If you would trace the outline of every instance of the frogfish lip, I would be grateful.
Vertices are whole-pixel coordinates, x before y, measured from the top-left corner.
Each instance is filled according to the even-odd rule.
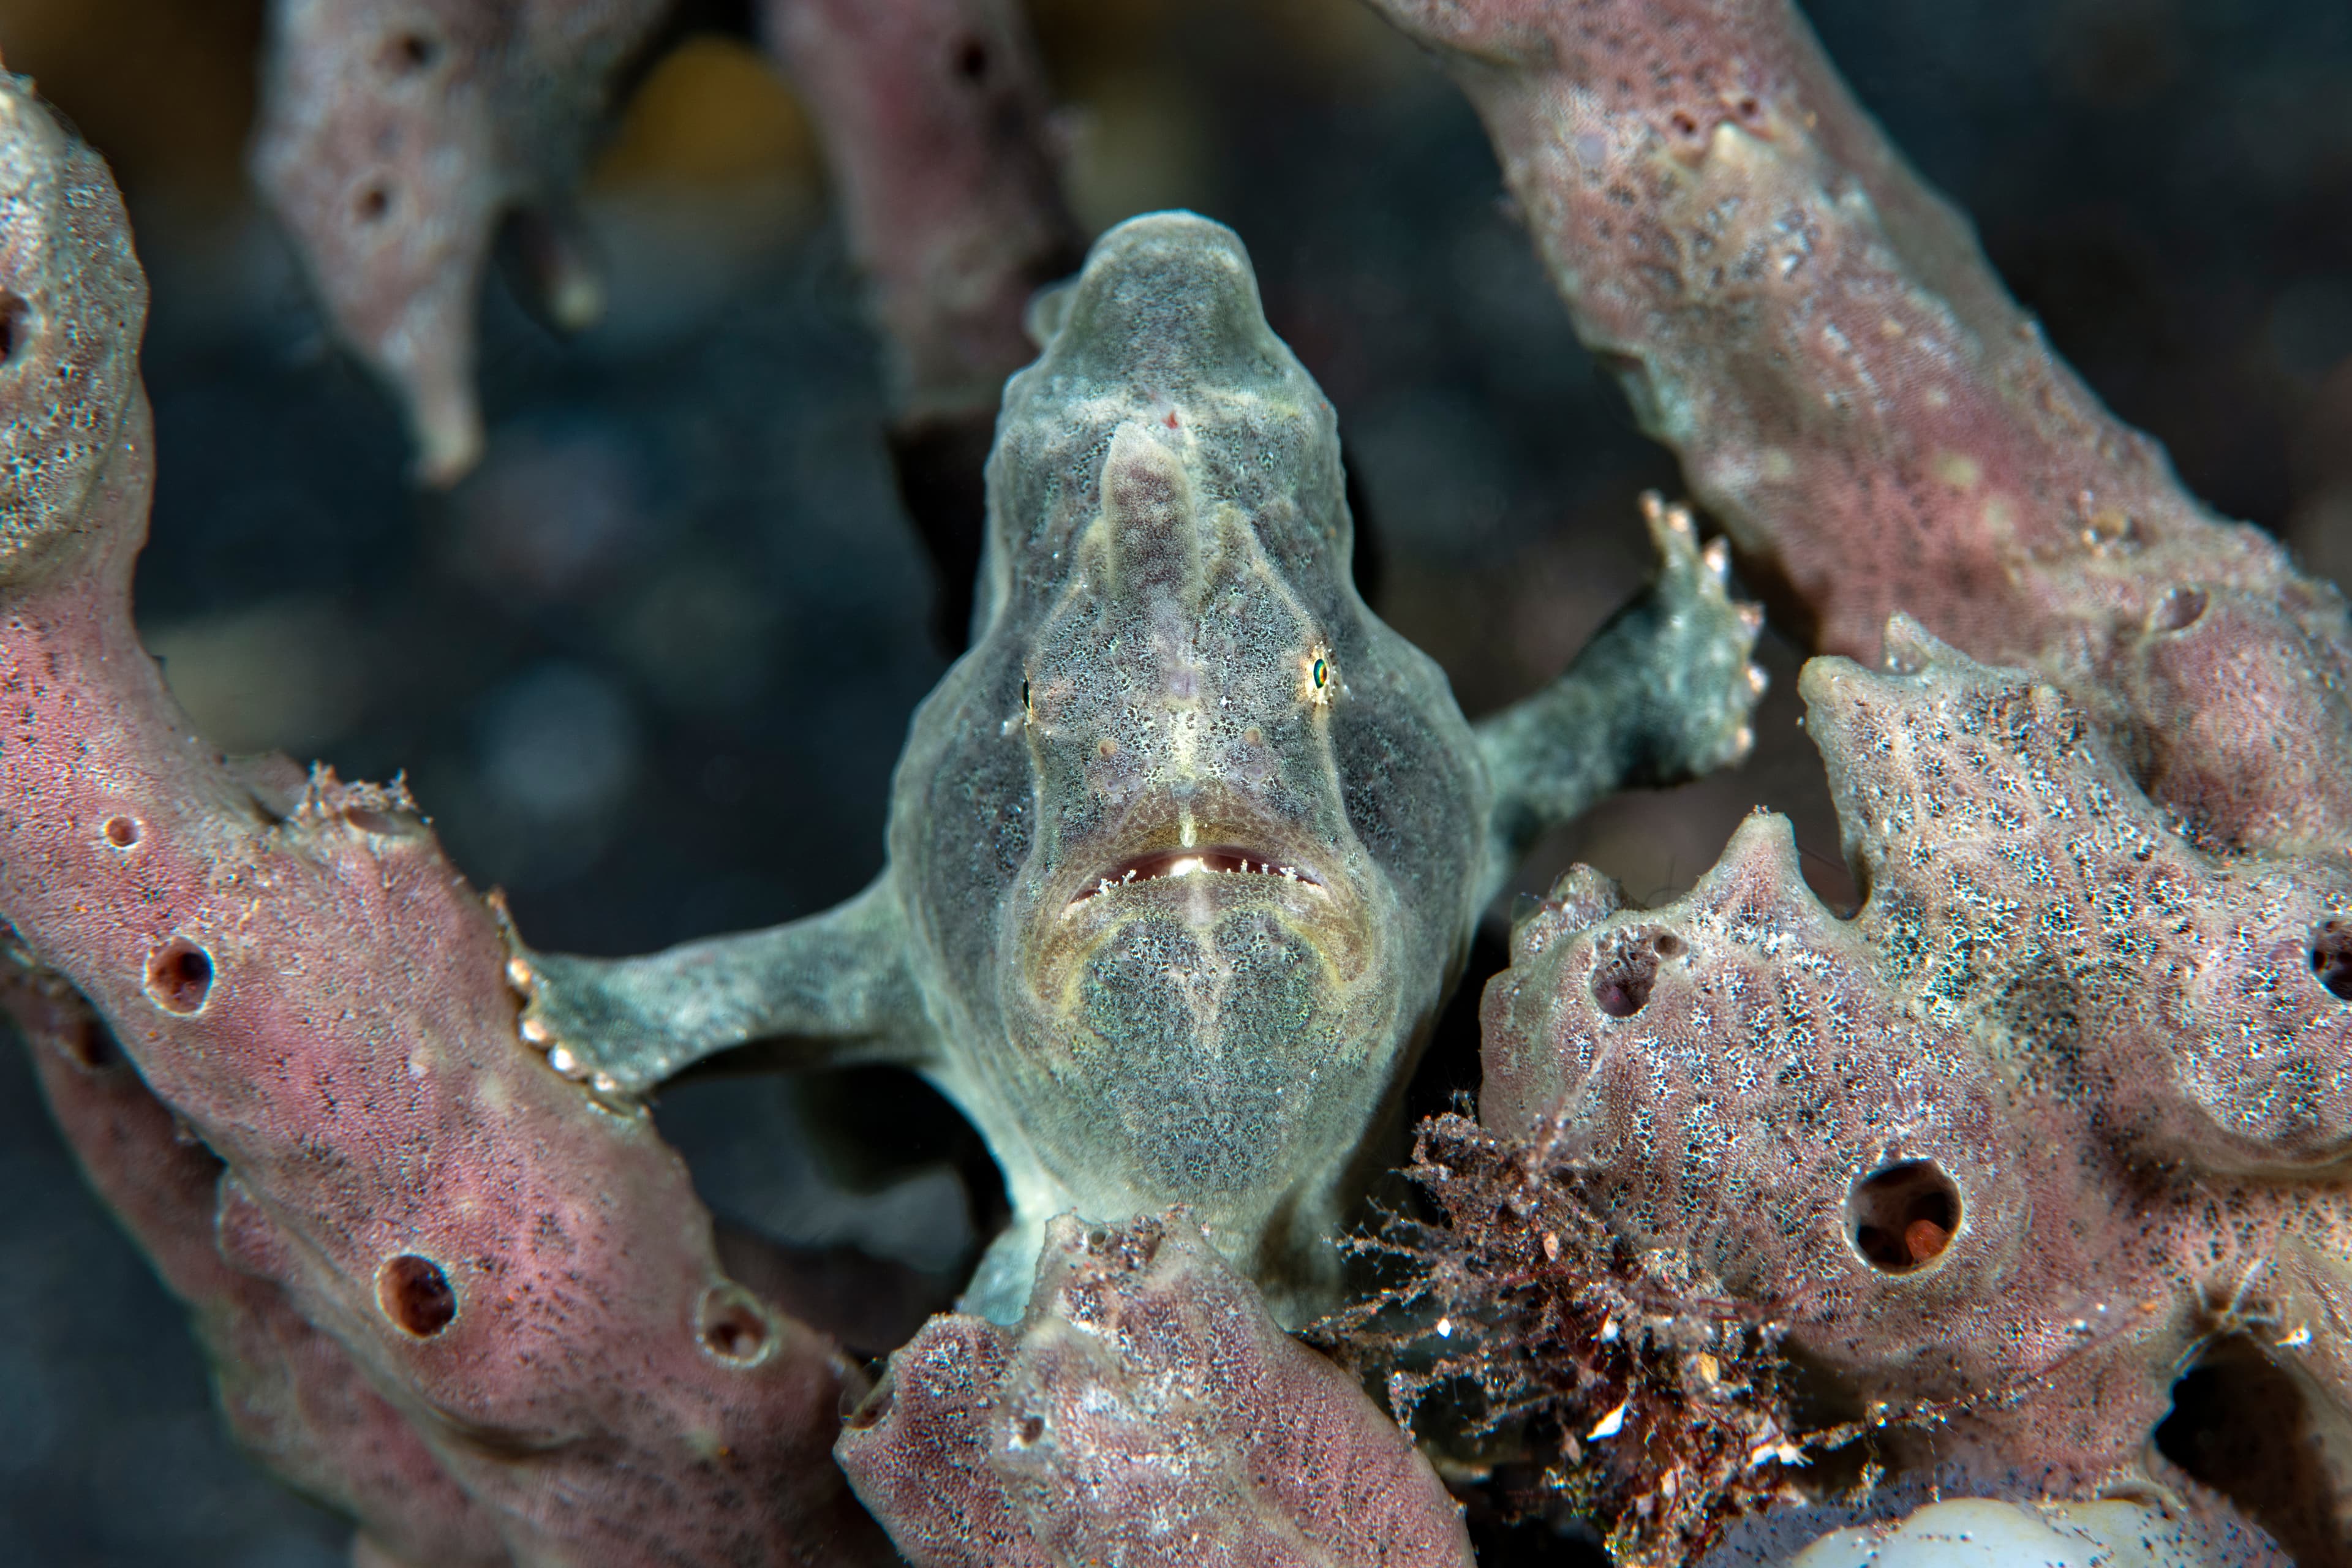
[[[1337,982],[1349,984],[1374,967],[1382,933],[1376,914],[1386,903],[1378,885],[1355,869],[1359,858],[1345,837],[1328,841],[1312,824],[1258,808],[1257,802],[1229,798],[1195,804],[1193,811],[1158,810],[1154,802],[1083,844],[1071,844],[1053,880],[1039,889],[1022,949],[1026,986],[1048,1011],[1066,1014],[1076,1007],[1081,977],[1111,943],[1173,924],[1191,928],[1197,939],[1213,947],[1208,932],[1234,919],[1272,921],[1311,946]]]
[[[1224,842],[1214,844],[1157,847],[1132,854],[1111,864],[1080,886],[1069,900],[1065,912],[1074,912],[1089,900],[1143,884],[1176,878],[1246,876],[1276,878],[1320,897],[1328,897],[1323,879],[1299,862],[1247,844]]]

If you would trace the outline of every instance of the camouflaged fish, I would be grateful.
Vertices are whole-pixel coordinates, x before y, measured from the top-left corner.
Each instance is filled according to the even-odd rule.
[[[1339,1257],[1328,1240],[1370,1172],[1379,1131],[1462,964],[1475,922],[1532,837],[1625,784],[1670,783],[1738,760],[1750,748],[1757,612],[1727,597],[1721,548],[1702,552],[1685,513],[1649,506],[1663,570],[1553,686],[1477,727],[1465,722],[1438,667],[1369,611],[1351,581],[1351,531],[1332,406],[1265,320],[1247,254],[1231,230],[1187,213],[1133,218],[1098,241],[1081,274],[1032,310],[1042,357],[1009,381],[988,474],[991,516],[971,647],[917,711],[894,784],[887,870],[865,894],[814,918],[618,962],[517,952],[525,1037],[559,1069],[615,1103],[641,1096],[688,1066],[749,1041],[799,1041],[793,1061],[897,1060],[924,1072],[978,1125],[1004,1173],[1015,1215],[967,1291],[967,1309],[1011,1321],[1025,1300],[1046,1221],[1066,1211],[1104,1223],[1185,1204],[1292,1322],[1328,1303]]]

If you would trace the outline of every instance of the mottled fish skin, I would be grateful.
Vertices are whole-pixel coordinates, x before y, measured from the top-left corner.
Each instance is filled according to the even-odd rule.
[[[1490,789],[1472,733],[1436,665],[1371,615],[1351,584],[1351,537],[1332,406],[1265,321],[1245,252],[1230,230],[1187,214],[1131,219],[1101,239],[1081,278],[1039,307],[1045,354],[1009,384],[990,473],[992,504],[977,644],[918,712],[900,771],[889,837],[923,991],[949,1047],[936,1075],[986,1133],[1010,1177],[1019,1221],[973,1290],[983,1312],[1018,1310],[1045,1218],[1066,1208],[1106,1219],[1191,1205],[1225,1250],[1275,1280],[1277,1304],[1315,1293],[1341,1182],[1460,965],[1479,900]]]
[[[1290,1323],[1330,1306],[1339,1256],[1329,1241],[1372,1169],[1402,1083],[1463,962],[1475,920],[1531,837],[1629,783],[1666,784],[1739,759],[1752,743],[1757,613],[1729,598],[1720,547],[1703,550],[1686,512],[1649,504],[1660,574],[1552,685],[1474,729],[1435,665],[1371,614],[1352,585],[1351,533],[1332,406],[1265,322],[1245,251],[1230,229],[1187,213],[1131,218],[1098,240],[1080,275],[1032,307],[1043,356],[1009,382],[988,478],[990,513],[973,646],[917,712],[894,786],[887,871],[859,899],[805,921],[614,962],[517,952],[528,983],[522,1037],[604,1099],[630,1100],[705,1057],[756,1041],[784,1065],[893,1059],[926,1071],[978,1124],[1006,1176],[1015,1221],[982,1262],[965,1304],[1003,1322],[1019,1316],[1050,1217],[1114,1224],[1184,1205]]]

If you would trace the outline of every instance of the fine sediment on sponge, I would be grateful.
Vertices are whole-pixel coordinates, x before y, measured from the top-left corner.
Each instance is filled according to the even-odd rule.
[[[887,1562],[887,1545],[826,1459],[841,1405],[865,1381],[835,1346],[727,1275],[683,1164],[641,1111],[610,1109],[518,1037],[520,985],[499,912],[454,870],[405,790],[348,783],[272,758],[230,764],[192,731],[131,629],[130,574],[145,532],[153,455],[135,379],[139,290],[121,206],[97,162],[13,78],[0,79],[0,166],[18,170],[17,200],[0,211],[0,284],[43,311],[0,395],[74,432],[72,462],[0,499],[0,537],[32,541],[0,574],[0,902],[11,939],[9,1005],[29,1029],[96,1059],[96,1034],[72,1030],[70,1010],[87,1003],[135,1073],[100,1077],[44,1058],[62,1127],[174,1288],[215,1321],[205,1336],[248,1436],[300,1486],[358,1515],[365,1561],[407,1552],[455,1563],[647,1564]]]
[[[1885,632],[1892,669],[1816,659],[1801,681],[1865,902],[1849,917],[1832,912],[1804,886],[1785,820],[1755,816],[1687,896],[1654,910],[1630,909],[1598,874],[1580,868],[1515,933],[1512,965],[1486,991],[1481,1121],[1617,1242],[1641,1256],[1680,1260],[1709,1290],[1660,1312],[1718,1310],[1723,1297],[1777,1330],[1900,1468],[1949,1467],[2033,1493],[2082,1497],[2138,1483],[2179,1369],[2217,1339],[2241,1342],[2284,1371],[2310,1407],[2275,1415],[2320,1432],[2352,1412],[2352,1365],[2329,1325],[2352,1289],[2352,1098],[2351,877],[2331,859],[2212,856],[2185,839],[2104,751],[2095,727],[2053,688],[2026,673],[1979,666],[1899,617]],[[2343,1548],[2323,1509],[2313,1550]]]
[[[1090,1229],[1067,1215],[1052,1223],[1026,1318],[1009,1331],[969,1316],[938,1317],[903,1350],[835,1449],[857,1490],[918,1568],[1044,1568],[1047,1564],[1114,1562],[1138,1568],[1188,1568],[1195,1563],[1467,1568],[1473,1559],[1459,1510],[1423,1458],[1341,1370],[1282,1332],[1245,1279],[1215,1254],[1187,1214]]]
[[[92,1187],[144,1252],[168,1289],[184,1305],[211,1372],[220,1415],[240,1445],[299,1492],[356,1521],[367,1547],[391,1562],[448,1568],[503,1568],[511,1562],[491,1515],[465,1494],[394,1405],[374,1388],[340,1344],[306,1321],[279,1285],[239,1270],[220,1252],[215,1230],[222,1163],[200,1144],[184,1136],[170,1110],[148,1091],[88,1004],[58,979],[13,956],[0,963],[0,1005],[27,1045],[51,1114]]]
[[[2352,623],[2336,589],[2305,575],[2258,529],[2225,522],[2181,489],[2159,447],[2105,410],[2000,285],[1960,214],[1919,179],[1842,82],[1790,0],[1374,0],[1377,7],[1447,65],[1486,121],[1507,181],[1584,342],[1618,373],[1645,428],[1676,451],[1693,490],[1820,648],[1874,661],[1887,616],[1906,611],[1975,658],[2036,668],[2081,707],[2135,778],[2210,846],[2309,853],[2345,847],[2352,816]]]
[[[63,126],[21,78],[0,92],[0,582],[18,582],[38,568],[56,542],[84,528],[84,514],[134,404],[140,403],[136,355],[147,308],[147,284],[131,249],[128,223],[103,161]]]

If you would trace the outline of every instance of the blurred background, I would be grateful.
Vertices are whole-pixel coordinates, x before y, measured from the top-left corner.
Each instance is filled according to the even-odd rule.
[[[257,208],[242,174],[261,26],[259,0],[0,0],[0,47],[114,163],[155,289],[145,353],[162,469],[138,617],[176,693],[215,743],[329,760],[348,778],[405,774],[462,868],[505,889],[534,944],[615,954],[817,910],[877,871],[887,784],[910,710],[946,666],[929,627],[931,573],[894,499],[877,366],[802,113],[723,4],[708,4],[628,100],[588,192],[613,310],[583,338],[551,338],[496,281],[483,320],[488,460],[449,494],[414,491],[393,405],[328,345],[283,241]],[[1474,717],[1549,679],[1647,569],[1635,496],[1677,480],[1574,341],[1511,216],[1475,120],[1437,72],[1351,0],[1039,0],[1032,11],[1068,123],[1074,201],[1090,229],[1141,210],[1184,205],[1234,225],[1254,251],[1270,316],[1335,402],[1381,559],[1376,609],[1442,661]],[[2320,574],[2352,576],[2352,12],[2336,0],[2080,0],[1974,6],[1937,0],[1822,0],[1807,7],[1847,78],[1931,179],[1973,213],[1994,263],[2100,394],[2165,443],[2192,489],[2286,538]],[[181,1318],[79,1184],[13,1049],[0,1058],[0,1563],[305,1568],[342,1561],[342,1530],[246,1467],[220,1435]],[[723,1213],[813,1246],[856,1240],[944,1276],[982,1222],[952,1165],[971,1152],[909,1079],[674,1095],[661,1113]],[[1817,763],[1794,726],[1793,651],[1777,645],[1759,757],[1728,778],[1610,805],[1544,846],[1523,887],[1589,860],[1652,900],[1688,884],[1756,803],[1791,812],[1824,895],[1850,899]],[[906,1134],[890,1161],[850,1170],[775,1131],[811,1096]],[[1456,1059],[1423,1098],[1469,1081]]]

